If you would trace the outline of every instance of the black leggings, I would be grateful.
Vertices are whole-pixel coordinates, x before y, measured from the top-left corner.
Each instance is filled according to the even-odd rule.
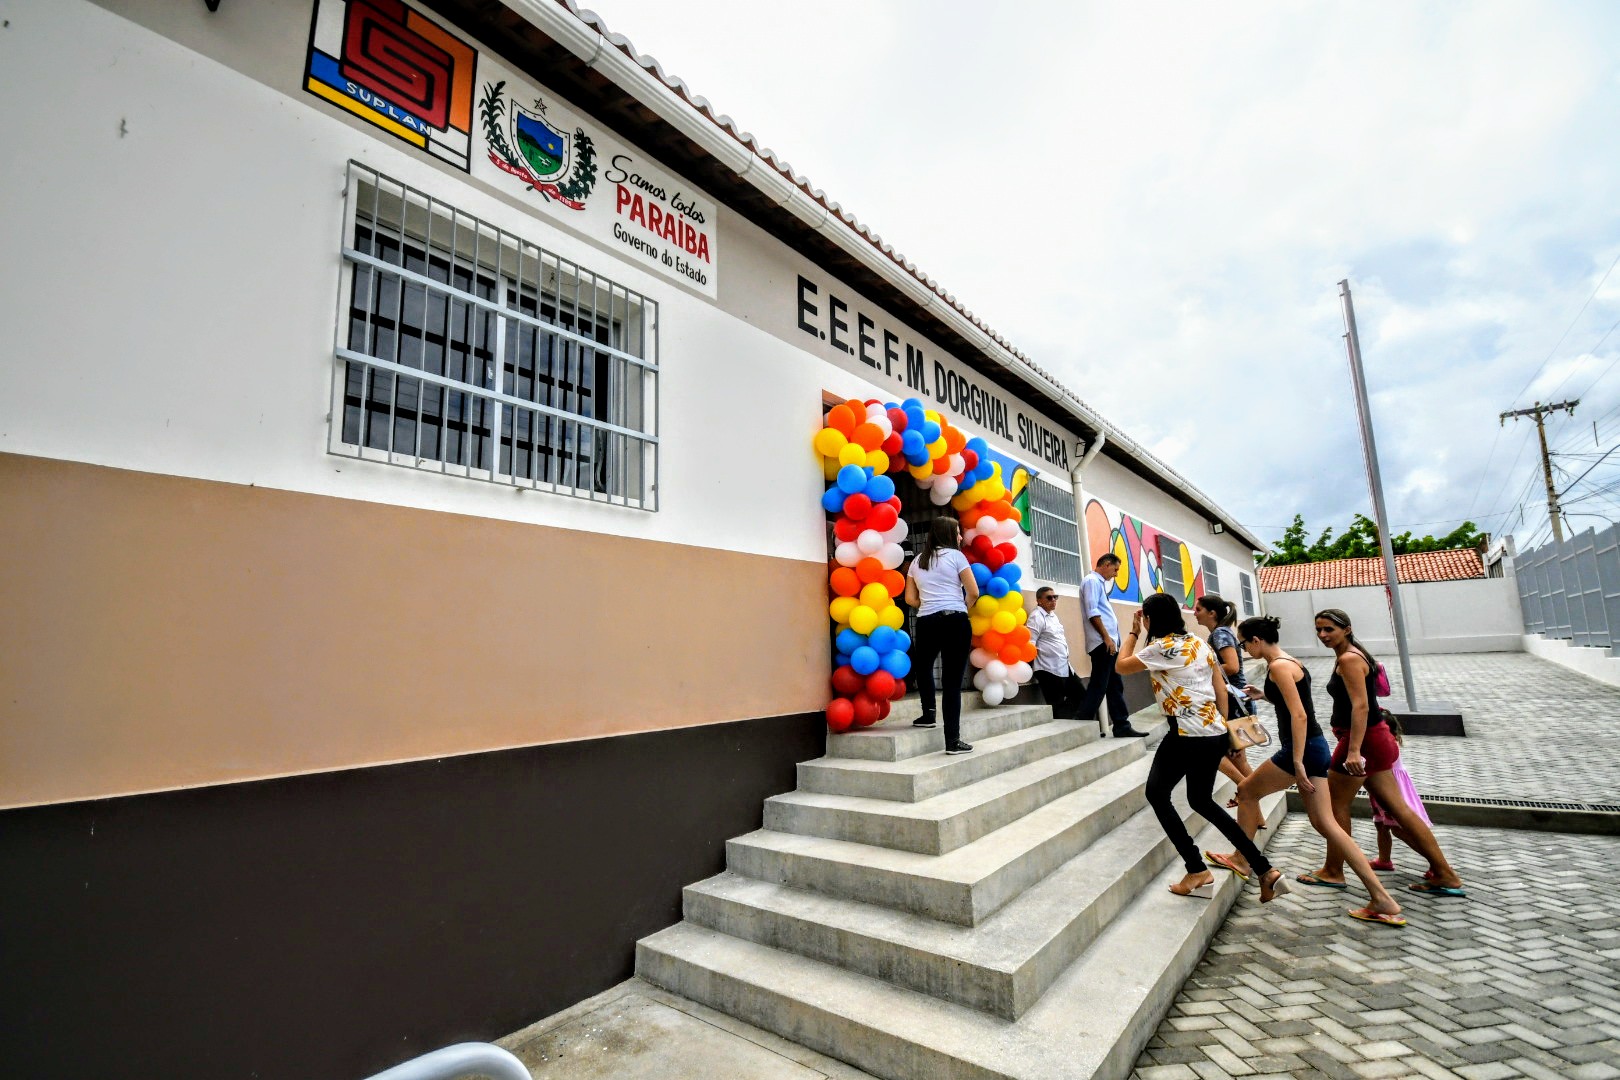
[[[1186,736],[1173,729],[1158,745],[1146,785],[1146,796],[1164,831],[1177,849],[1189,874],[1205,870],[1205,861],[1170,798],[1175,787],[1185,777],[1189,807],[1219,830],[1262,878],[1272,869],[1271,864],[1231,816],[1213,800],[1213,789],[1220,761],[1231,747],[1227,733],[1209,736]]]
[[[953,611],[921,616],[916,621],[917,638],[914,649],[913,668],[917,678],[923,716],[932,720],[935,714],[936,692],[933,677],[933,666],[936,657],[943,656],[944,739],[947,749],[959,740],[959,730],[962,682],[971,648],[972,631],[968,615],[964,612]]]

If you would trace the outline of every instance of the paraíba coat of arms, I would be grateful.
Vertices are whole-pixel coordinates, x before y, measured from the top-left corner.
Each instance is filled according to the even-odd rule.
[[[544,103],[537,97],[533,111],[521,107],[514,99],[502,97],[505,81],[487,84],[479,108],[491,162],[504,171],[519,178],[548,200],[553,199],[571,209],[582,210],[596,180],[595,147],[583,130],[577,127],[571,135],[549,124]]]

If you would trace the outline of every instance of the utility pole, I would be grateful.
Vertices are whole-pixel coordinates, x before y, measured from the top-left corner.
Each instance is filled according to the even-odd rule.
[[[1386,592],[1391,608],[1392,621],[1401,665],[1401,672],[1408,711],[1417,711],[1415,689],[1395,561],[1382,488],[1369,403],[1350,288],[1347,280],[1340,280],[1340,292],[1343,315],[1346,328],[1345,339],[1363,445],[1365,461],[1386,575]]]
[[[1562,410],[1572,415],[1575,407],[1579,404],[1579,399],[1544,405],[1538,402],[1528,408],[1504,412],[1499,415],[1499,426],[1505,426],[1506,419],[1530,415],[1536,423],[1539,440],[1550,521],[1555,542],[1561,544],[1563,540],[1563,532],[1560,519],[1561,513],[1557,492],[1554,485],[1544,425],[1546,415]]]

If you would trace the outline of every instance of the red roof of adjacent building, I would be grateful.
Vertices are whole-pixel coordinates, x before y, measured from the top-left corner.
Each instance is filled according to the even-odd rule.
[[[1268,593],[1385,585],[1386,579],[1383,559],[1370,557],[1262,567],[1258,571],[1261,590]],[[1480,553],[1473,547],[1396,555],[1397,575],[1401,583],[1427,582],[1484,578],[1486,574]]]

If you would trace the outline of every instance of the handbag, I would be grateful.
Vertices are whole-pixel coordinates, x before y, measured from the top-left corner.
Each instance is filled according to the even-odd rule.
[[[1227,728],[1232,749],[1245,751],[1251,748],[1270,745],[1272,740],[1270,733],[1255,716],[1237,716],[1227,720]]]
[[[1374,691],[1376,696],[1381,697],[1391,696],[1392,690],[1388,674],[1382,662],[1378,662],[1374,675]]]

